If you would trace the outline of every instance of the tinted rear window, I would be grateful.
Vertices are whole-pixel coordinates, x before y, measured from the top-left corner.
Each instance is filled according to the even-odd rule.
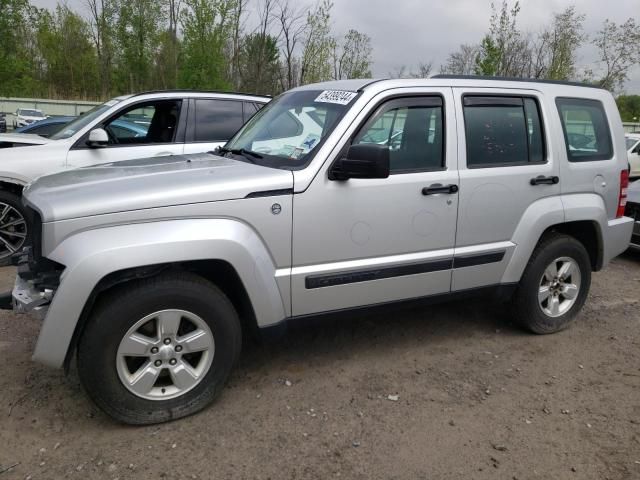
[[[603,105],[599,101],[586,99],[564,98],[558,98],[556,102],[561,120],[569,162],[576,162],[606,160],[612,158],[613,154],[611,137],[607,120]]]
[[[195,141],[200,142],[226,141],[232,137],[243,125],[243,106],[241,101],[200,99],[196,101],[196,112]]]

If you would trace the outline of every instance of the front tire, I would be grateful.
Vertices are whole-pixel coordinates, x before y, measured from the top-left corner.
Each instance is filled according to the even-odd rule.
[[[80,339],[77,355],[78,372],[82,385],[95,403],[114,419],[129,424],[153,424],[181,418],[202,410],[219,395],[241,350],[241,328],[237,314],[228,298],[214,285],[195,274],[179,272],[125,284],[101,299],[91,315],[87,326]]]
[[[537,334],[549,334],[563,330],[570,325],[585,303],[591,283],[591,265],[589,256],[583,244],[571,236],[553,233],[544,238],[535,249],[522,277],[513,300],[515,317],[522,326]]]
[[[5,190],[0,190],[0,267],[9,265],[11,256],[15,253],[21,251],[23,247],[30,239],[30,229],[27,220],[27,215],[20,196]]]

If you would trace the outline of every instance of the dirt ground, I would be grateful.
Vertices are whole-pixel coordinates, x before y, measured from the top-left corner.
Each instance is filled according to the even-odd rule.
[[[514,327],[500,305],[468,301],[375,316],[359,316],[351,320],[290,332],[285,338],[265,345],[249,344],[222,397],[203,413],[165,425],[133,428],[114,423],[92,405],[83,392],[73,371],[69,376],[30,362],[39,327],[37,319],[0,312],[0,480],[82,478],[287,479],[640,479],[640,254],[628,252],[595,277],[588,303],[574,325],[564,333],[536,337]],[[12,269],[0,270],[0,287],[10,286],[14,278]]]

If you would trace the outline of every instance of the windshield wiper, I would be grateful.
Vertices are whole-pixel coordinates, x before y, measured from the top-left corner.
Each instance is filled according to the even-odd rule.
[[[236,149],[229,149],[224,147],[220,147],[220,148],[211,153],[223,155],[230,153],[243,156],[249,160],[253,162],[252,158],[259,159],[265,158],[260,154],[244,148]]]

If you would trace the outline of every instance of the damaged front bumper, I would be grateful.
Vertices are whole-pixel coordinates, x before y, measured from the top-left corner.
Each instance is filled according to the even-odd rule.
[[[30,247],[26,247],[19,255],[15,255],[12,259],[12,263],[18,267],[18,271],[13,289],[11,293],[11,306],[14,312],[19,314],[30,313],[44,320],[49,306],[59,284],[62,266],[49,260],[41,258],[36,262]],[[5,309],[8,302],[4,301]]]
[[[45,288],[43,289],[36,287],[32,281],[25,280],[18,275],[12,292],[13,307],[13,311],[20,314],[27,313],[31,313],[35,315],[40,319],[44,319],[55,290]]]

